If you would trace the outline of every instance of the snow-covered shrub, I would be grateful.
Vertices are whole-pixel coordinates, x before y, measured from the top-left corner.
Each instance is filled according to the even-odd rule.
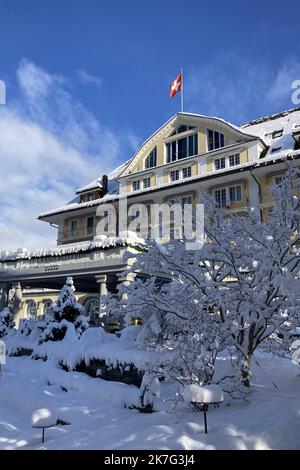
[[[9,308],[4,308],[0,313],[0,338],[8,334],[8,332],[14,328],[15,324],[13,316],[13,314]]]
[[[154,408],[155,400],[160,399],[160,382],[158,377],[150,373],[145,372],[142,381],[140,388],[139,397],[139,404],[138,408],[140,412],[153,412]]]
[[[64,339],[68,326],[69,322],[65,321],[67,320],[63,320],[59,322],[57,321],[50,321],[46,326],[46,327],[43,332],[40,343],[41,342],[54,341],[60,341]]]
[[[15,356],[24,356],[22,355],[30,356],[34,350],[41,340],[42,335],[46,325],[44,321],[28,320],[24,319],[20,321],[19,327],[15,334],[11,337],[7,343],[8,349],[8,354]]]

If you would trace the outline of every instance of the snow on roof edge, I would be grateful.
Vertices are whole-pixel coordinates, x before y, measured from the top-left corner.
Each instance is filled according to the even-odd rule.
[[[241,125],[240,128],[251,127],[249,126],[257,125],[261,123],[265,122],[269,120],[275,120],[281,117],[283,117],[294,112],[296,112],[300,111],[300,107],[296,107],[298,108],[293,108],[283,111],[269,115],[253,120]]]

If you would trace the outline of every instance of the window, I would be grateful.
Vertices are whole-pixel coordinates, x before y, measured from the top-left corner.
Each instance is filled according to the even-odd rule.
[[[182,178],[186,178],[191,177],[191,166],[187,167],[184,167],[182,170]]]
[[[100,304],[99,297],[93,296],[91,296],[87,298],[84,303],[85,315],[90,317],[91,320],[95,320],[99,315]]]
[[[214,160],[214,164],[215,170],[219,170],[232,167],[240,164],[240,155],[238,152],[237,154],[229,155],[230,156],[219,157]]]
[[[43,315],[46,315],[48,312],[53,302],[51,301],[53,300],[48,299],[43,301]]]
[[[177,134],[185,132],[189,130],[191,130],[195,128],[195,126],[190,126],[182,125],[180,126],[171,134],[172,136]]]
[[[233,154],[235,155],[230,155],[228,158],[229,162],[229,166],[232,167],[236,165],[239,165],[240,163],[240,154]]]
[[[77,234],[77,220],[72,220],[70,224],[70,229],[72,237],[73,236]]]
[[[219,148],[224,147],[224,134],[212,130],[208,130],[208,149],[209,151],[214,150]]]
[[[283,134],[283,129],[279,129],[281,130],[277,130],[273,132],[272,133],[272,137],[273,139],[281,137]]]
[[[241,186],[239,185],[237,186],[235,186],[229,187],[229,201],[232,202],[240,202],[242,199],[241,190]]]
[[[156,166],[157,164],[157,148],[155,147],[146,158],[145,161],[145,169],[151,168]]]
[[[79,202],[86,202],[100,198],[100,193],[98,192],[91,192],[89,193],[83,194],[81,197],[81,201]]]
[[[221,189],[215,190],[215,200],[217,204],[220,208],[225,207],[226,207],[226,189],[225,188]]]
[[[170,142],[166,144],[167,154],[167,163],[191,156],[198,154],[198,134],[192,134],[192,135]]]
[[[225,188],[221,188],[214,191],[215,200],[218,206],[222,208],[226,207],[228,204],[236,202],[241,202],[242,200],[242,189],[241,185],[236,185],[234,186],[230,186]]]
[[[138,180],[132,182],[132,187],[133,191],[136,191],[140,189],[140,181]]]
[[[88,217],[87,220],[86,228],[87,234],[93,234],[94,228],[94,217]]]
[[[225,157],[223,157],[215,159],[214,164],[215,162],[215,170],[217,170],[224,169],[226,166],[226,162]]]
[[[143,188],[149,188],[151,185],[151,178],[149,177],[147,177],[143,179]]]
[[[175,170],[174,170],[170,172],[170,179],[171,183],[173,181],[179,180],[179,169]]]
[[[37,313],[37,306],[35,301],[33,300],[29,300],[27,303],[26,315],[27,319],[36,319]]]
[[[281,185],[283,180],[283,176],[275,176],[274,179],[274,183],[277,185]]]
[[[185,196],[181,198],[180,197],[180,202],[183,207],[184,207],[185,204],[187,204],[191,205],[192,203],[192,196]]]

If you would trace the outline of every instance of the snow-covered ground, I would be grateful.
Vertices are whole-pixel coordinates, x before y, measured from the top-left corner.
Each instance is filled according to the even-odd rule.
[[[177,410],[177,414],[162,411],[151,414],[142,414],[135,410],[124,408],[124,404],[136,401],[138,390],[134,386],[94,379],[78,372],[64,372],[49,362],[37,361],[27,358],[8,358],[0,385],[0,449],[182,449],[300,449],[300,380],[299,369],[290,361],[267,355],[259,357],[259,362],[272,381],[278,385],[277,390],[256,365],[254,369],[255,391],[248,402],[232,401],[227,400],[219,409],[210,409],[208,413],[209,434],[205,436],[202,413],[196,413],[186,407]],[[46,430],[46,441],[41,445],[41,430],[31,428],[31,415],[34,409],[47,407],[54,410],[60,418],[72,423],[68,426],[59,426]]]

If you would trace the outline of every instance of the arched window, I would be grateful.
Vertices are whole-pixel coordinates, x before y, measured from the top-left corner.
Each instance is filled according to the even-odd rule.
[[[26,314],[26,318],[29,319],[36,319],[37,315],[37,306],[35,301],[33,300],[29,300],[27,303]]]
[[[43,301],[43,315],[47,314],[48,310],[52,304],[53,303],[51,299],[47,299]]]
[[[152,168],[157,166],[157,148],[155,147],[146,158],[145,161],[145,169]]]
[[[91,296],[87,298],[84,303],[85,315],[90,317],[90,319],[94,319],[98,317],[99,316],[100,304],[99,296]]]

